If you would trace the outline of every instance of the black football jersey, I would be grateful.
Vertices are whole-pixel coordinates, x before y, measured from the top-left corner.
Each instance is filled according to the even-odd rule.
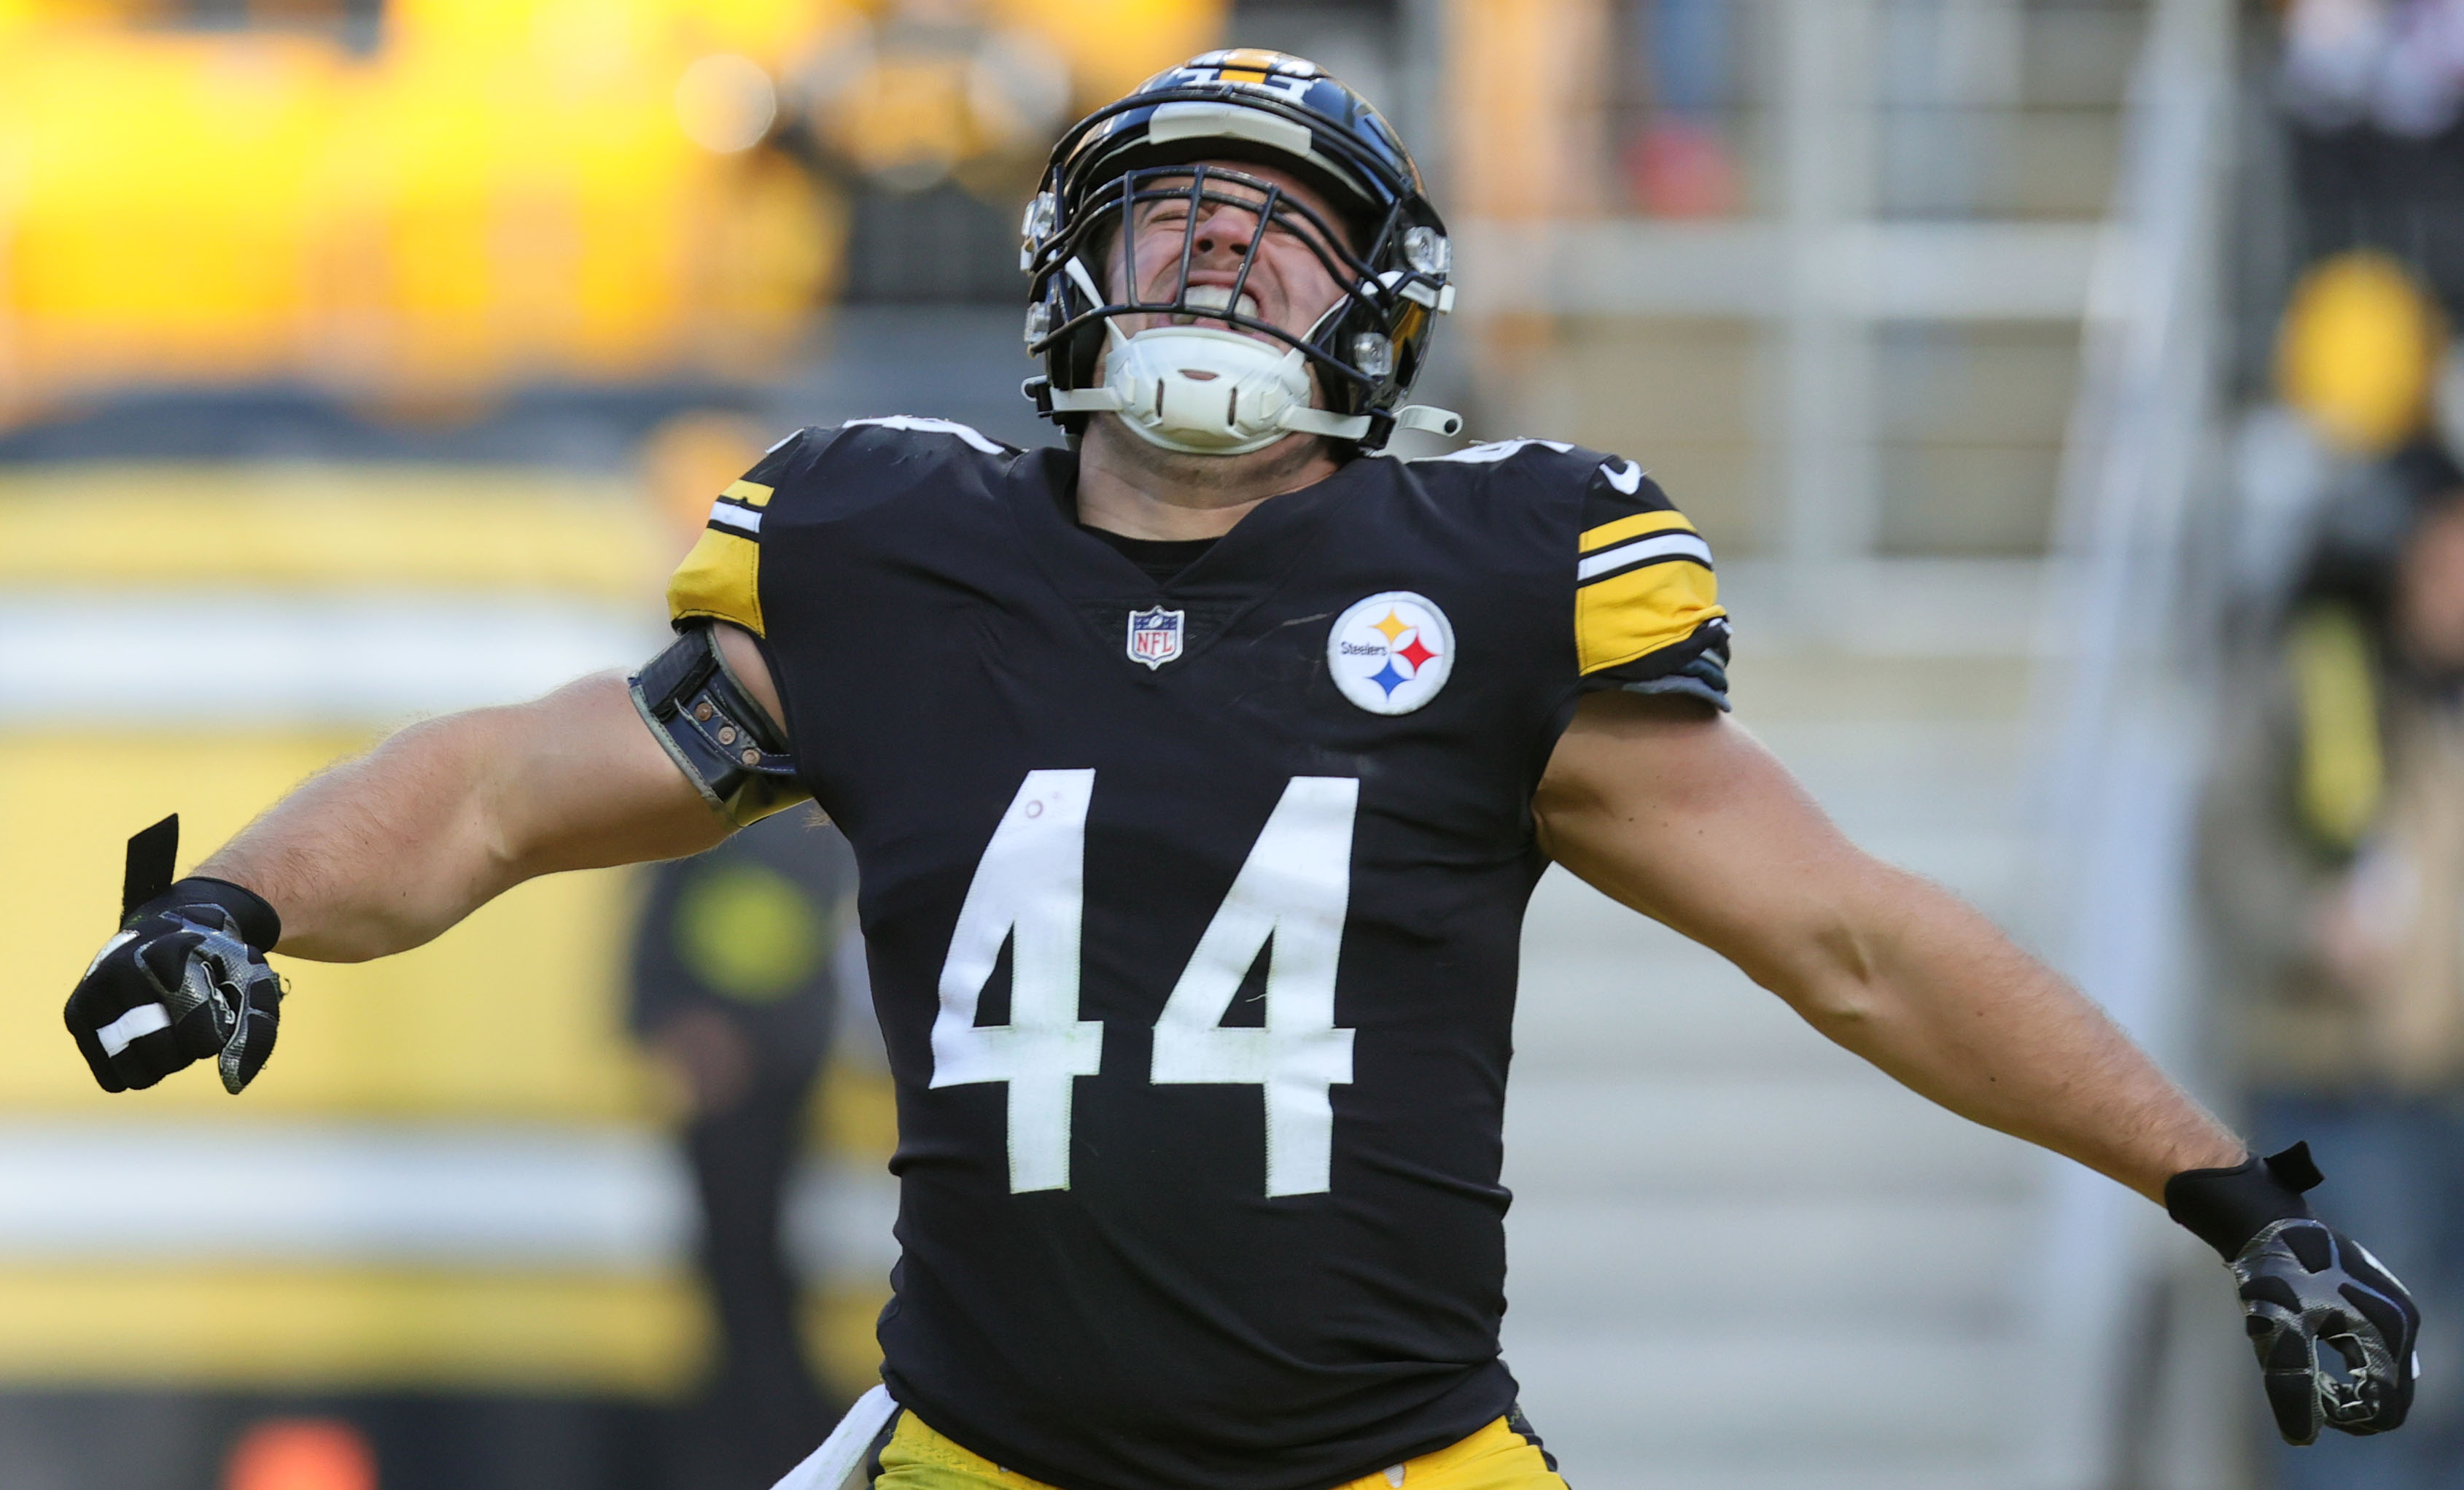
[[[676,618],[720,617],[760,636],[783,700],[800,778],[854,845],[873,990],[898,1090],[901,1259],[879,1330],[891,1392],[939,1432],[1001,1465],[1072,1490],[1319,1490],[1455,1441],[1510,1409],[1516,1389],[1498,1353],[1505,1267],[1500,1150],[1521,917],[1542,867],[1529,802],[1580,692],[1613,686],[1725,699],[1726,628],[1704,543],[1634,463],[1555,443],[1507,441],[1417,463],[1372,456],[1257,507],[1187,568],[1161,583],[1074,522],[1074,459],[1065,451],[1018,452],[948,422],[898,417],[795,434],[728,491],[670,590]]]

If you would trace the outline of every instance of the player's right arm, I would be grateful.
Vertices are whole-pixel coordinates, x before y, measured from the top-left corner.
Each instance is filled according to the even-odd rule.
[[[155,893],[134,890],[119,933],[107,942],[69,998],[65,1021],[97,1079],[107,1091],[146,1087],[197,1059],[216,1059],[225,1088],[239,1092],[262,1066],[274,1044],[281,987],[263,960],[271,949],[319,961],[362,961],[425,944],[512,885],[548,873],[678,856],[715,845],[737,825],[791,801],[779,696],[753,638],[724,623],[700,623],[632,680],[613,672],[585,678],[528,703],[470,711],[408,726],[368,753],[313,777],[183,878]]]
[[[733,831],[646,725],[621,673],[581,678],[535,701],[442,717],[405,728],[363,757],[337,766],[305,783],[199,866],[195,874],[241,885],[265,900],[281,918],[279,951],[315,961],[361,962],[423,945],[514,885],[546,874],[682,856],[712,847]],[[781,706],[757,648],[736,628],[720,626],[715,639],[732,668],[775,722]]]
[[[802,799],[785,732],[786,710],[757,639],[766,635],[759,566],[762,518],[783,487],[792,502],[813,492],[812,465],[830,440],[803,431],[781,441],[715,500],[709,525],[668,585],[669,611],[680,638],[629,679],[611,673],[583,678],[531,703],[462,713],[415,725],[297,789],[185,878],[169,882],[169,846],[146,874],[134,842],[121,930],[105,944],[69,999],[65,1021],[97,1080],[108,1091],[146,1087],[197,1059],[215,1058],[227,1090],[242,1090],[273,1047],[281,990],[264,957],[272,949],[318,961],[362,961],[425,944],[512,885],[548,873],[678,856],[711,847],[737,827]]]

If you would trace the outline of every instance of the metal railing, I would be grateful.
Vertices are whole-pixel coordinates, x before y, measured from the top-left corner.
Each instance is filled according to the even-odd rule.
[[[2187,887],[2202,701],[2176,669],[2193,601],[2183,583],[2189,525],[2215,417],[2218,295],[2233,17],[2227,0],[2159,0],[2134,78],[2117,198],[2092,275],[2081,380],[2065,444],[2055,540],[2059,581],[2048,589],[2037,701],[2043,898],[2060,910],[2049,949],[2069,975],[2168,1067],[2185,1067],[2194,986]],[[2044,1490],[2142,1485],[2154,1474],[2146,1451],[2167,1354],[2154,1332],[2182,1240],[2146,1203],[2068,1161],[2049,1160],[2041,1253],[2025,1260],[2039,1367],[2027,1483]]]

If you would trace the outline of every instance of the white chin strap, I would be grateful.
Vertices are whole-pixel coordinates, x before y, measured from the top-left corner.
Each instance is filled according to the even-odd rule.
[[[1313,407],[1306,354],[1296,346],[1282,352],[1255,338],[1218,327],[1177,325],[1154,327],[1127,337],[1109,319],[1105,383],[1098,389],[1052,391],[1052,409],[1066,412],[1117,412],[1128,427],[1153,444],[1180,453],[1231,456],[1257,451],[1295,432],[1355,440],[1369,433],[1369,415],[1339,415]],[[1424,406],[1410,406],[1396,412],[1396,426],[1453,434],[1462,427],[1459,415]]]

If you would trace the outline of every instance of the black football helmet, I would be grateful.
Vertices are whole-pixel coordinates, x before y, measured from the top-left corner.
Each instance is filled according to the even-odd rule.
[[[1022,268],[1033,275],[1025,339],[1045,370],[1024,386],[1041,411],[1077,435],[1091,411],[1123,408],[1123,394],[1104,392],[1098,371],[1108,345],[1128,346],[1115,316],[1192,317],[1282,344],[1314,370],[1315,410],[1299,362],[1287,357],[1285,387],[1266,389],[1272,409],[1242,411],[1236,391],[1231,419],[1261,438],[1188,445],[1142,429],[1149,438],[1175,448],[1237,453],[1298,429],[1376,450],[1398,424],[1454,434],[1461,420],[1444,411],[1397,408],[1423,368],[1435,317],[1452,309],[1449,240],[1409,155],[1390,125],[1364,99],[1312,62],[1279,52],[1240,49],[1213,51],[1158,75],[1078,122],[1058,143],[1023,223]],[[1240,206],[1290,232],[1317,256],[1345,296],[1302,335],[1239,312],[1240,286],[1193,301],[1187,269],[1204,202]],[[1141,300],[1133,275],[1122,274],[1123,300],[1103,291],[1107,253],[1126,257],[1131,234],[1121,230],[1143,205],[1177,197],[1189,201],[1181,281],[1165,300]],[[1331,222],[1285,189],[1222,162],[1269,165],[1311,185],[1341,217]],[[1173,378],[1165,370],[1160,386],[1141,385],[1133,416],[1151,400],[1160,414]],[[1237,274],[1245,281],[1265,234],[1249,242]],[[1201,371],[1216,409],[1229,386]]]

